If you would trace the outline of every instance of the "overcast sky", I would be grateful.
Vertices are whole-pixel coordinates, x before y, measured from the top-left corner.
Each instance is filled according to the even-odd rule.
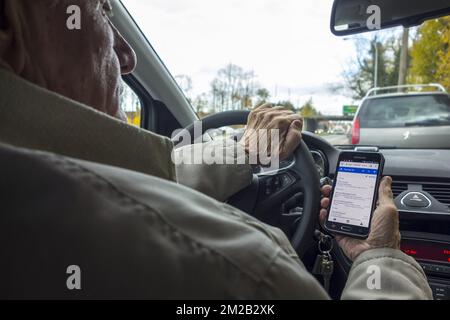
[[[236,64],[248,70],[254,70],[257,76],[257,81],[271,92],[274,101],[290,98],[295,105],[301,104],[311,97],[319,110],[325,114],[341,114],[343,105],[353,103],[352,99],[329,91],[329,84],[342,83],[342,72],[349,61],[355,58],[355,47],[352,41],[346,41],[331,34],[329,27],[329,23],[332,0],[122,0],[173,75],[185,74],[192,78],[194,95],[209,91],[210,84],[219,69],[230,63]],[[278,95],[274,97],[276,90]]]

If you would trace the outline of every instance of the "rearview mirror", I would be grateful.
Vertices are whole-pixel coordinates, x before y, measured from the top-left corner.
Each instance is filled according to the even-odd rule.
[[[420,24],[427,20],[450,14],[450,4],[449,0],[335,0],[333,6],[331,18],[331,30],[334,35],[341,36],[355,34],[369,31],[373,31],[397,26],[412,27]]]

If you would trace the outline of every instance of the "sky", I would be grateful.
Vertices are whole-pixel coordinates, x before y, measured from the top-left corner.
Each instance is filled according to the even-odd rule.
[[[343,91],[331,92],[330,85],[343,84],[342,72],[356,56],[355,43],[333,35],[328,27],[333,0],[122,0],[173,76],[182,75],[189,75],[193,82],[192,96],[209,91],[211,82],[219,69],[230,63],[238,65],[249,71],[253,70],[257,76],[258,83],[270,91],[272,102],[290,98],[294,105],[300,106],[311,97],[316,108],[324,114],[342,114],[343,105],[356,103],[352,98],[344,95]]]

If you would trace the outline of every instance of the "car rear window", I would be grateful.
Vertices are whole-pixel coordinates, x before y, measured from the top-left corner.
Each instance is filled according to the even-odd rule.
[[[359,113],[359,119],[361,128],[382,128],[403,127],[426,126],[443,126],[450,125],[450,99],[448,95],[419,95],[391,97],[369,99],[364,102]]]

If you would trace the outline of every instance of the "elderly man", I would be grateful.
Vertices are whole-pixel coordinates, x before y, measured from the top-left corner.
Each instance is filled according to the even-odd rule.
[[[177,172],[179,182],[201,191],[205,180],[216,185],[220,191],[209,191],[210,195],[221,201],[250,182],[251,171],[249,165],[174,167],[170,159],[172,148],[170,140],[126,125],[113,117],[120,118],[118,91],[120,75],[131,72],[136,64],[133,51],[110,22],[108,15],[111,8],[107,1],[91,0],[0,0],[0,177],[0,192],[2,199],[0,238],[3,261],[0,265],[0,298],[221,298],[266,299],[283,298],[325,299],[329,296],[306,270],[281,231],[270,227],[225,204],[177,183]],[[431,298],[431,292],[419,264],[399,250],[398,215],[392,200],[391,179],[385,178],[380,187],[379,207],[374,215],[372,232],[366,241],[338,238],[343,251],[355,261],[342,298]],[[251,129],[279,129],[281,134],[280,155],[289,155],[300,143],[301,120],[293,113],[264,106],[251,114],[248,125]],[[83,28],[75,33],[66,28],[66,8],[74,3],[82,9]],[[381,290],[370,290],[366,284],[367,265],[378,265],[383,270]],[[74,270],[82,270],[82,282],[66,277]],[[321,216],[326,215],[329,199],[323,198]],[[254,138],[248,130],[243,141],[250,141]],[[204,172],[202,179],[195,179],[200,169]],[[249,153],[248,144],[230,146],[243,147]],[[331,187],[324,187],[323,194],[328,195]]]

